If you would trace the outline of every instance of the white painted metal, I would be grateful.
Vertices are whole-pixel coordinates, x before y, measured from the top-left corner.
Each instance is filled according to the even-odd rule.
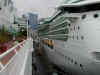
[[[32,59],[31,61],[32,58],[31,53],[33,50],[32,44],[33,46],[32,39],[30,38],[28,39],[25,41],[24,40],[24,45],[22,46],[18,52],[9,62],[5,67],[1,70],[0,75],[27,75],[25,74],[29,75],[32,75]],[[1,58],[11,51],[13,48],[9,50],[9,51],[2,55],[0,57]]]

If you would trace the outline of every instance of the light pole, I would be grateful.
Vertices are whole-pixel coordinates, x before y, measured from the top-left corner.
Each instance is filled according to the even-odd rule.
[[[27,40],[28,38],[28,17],[27,19]]]

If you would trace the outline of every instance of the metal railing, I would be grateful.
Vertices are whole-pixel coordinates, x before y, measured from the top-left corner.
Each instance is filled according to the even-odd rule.
[[[26,40],[25,40],[12,48],[8,50],[4,53],[0,55],[0,75],[26,75],[25,71],[26,73],[27,71],[27,75],[31,74],[30,75],[32,74],[31,66],[32,60],[31,62],[32,55],[31,57],[32,45],[32,39],[28,39]],[[31,71],[28,71],[29,70]]]

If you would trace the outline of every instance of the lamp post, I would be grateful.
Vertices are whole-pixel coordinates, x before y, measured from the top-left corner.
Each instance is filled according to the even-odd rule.
[[[28,38],[28,17],[27,19],[27,40]]]

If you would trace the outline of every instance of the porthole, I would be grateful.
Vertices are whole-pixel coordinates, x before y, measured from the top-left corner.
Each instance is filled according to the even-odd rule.
[[[86,17],[85,13],[83,16],[82,14],[82,19],[85,19]]]
[[[99,15],[98,14],[94,14],[94,18],[98,18]]]

